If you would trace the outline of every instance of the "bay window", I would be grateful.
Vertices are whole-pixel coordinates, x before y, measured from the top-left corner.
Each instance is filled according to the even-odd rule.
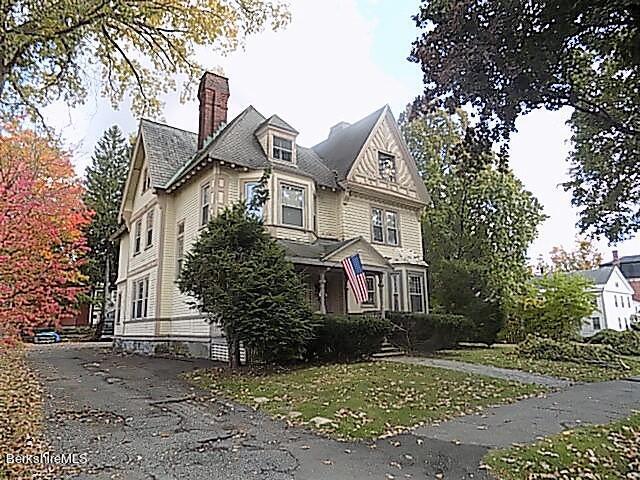
[[[304,189],[300,187],[284,184],[281,187],[281,224],[302,227],[304,224]]]

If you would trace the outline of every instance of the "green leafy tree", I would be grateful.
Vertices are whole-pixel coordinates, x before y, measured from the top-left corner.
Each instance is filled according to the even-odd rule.
[[[229,348],[229,366],[236,369],[240,364],[239,350],[240,341],[249,352],[254,352],[260,359],[270,362],[280,362],[300,357],[313,334],[313,324],[309,307],[306,302],[305,285],[295,271],[292,263],[285,258],[285,252],[265,230],[261,219],[242,202],[229,207],[212,219],[186,257],[178,283],[181,291],[195,298],[195,305],[203,312],[209,314],[214,321],[220,320]]]
[[[555,272],[549,275],[536,278],[526,285],[526,289],[514,299],[508,324],[505,329],[505,337],[511,341],[521,341],[529,334],[547,337],[558,340],[567,340],[575,338],[579,332],[583,319],[591,314],[595,307],[595,296],[590,290],[592,283],[581,275],[570,275],[563,272]]]
[[[494,143],[499,145],[502,158],[506,158],[509,137],[515,130],[516,118],[539,107],[554,110],[567,106],[574,110],[569,122],[573,132],[574,149],[570,157],[572,163],[571,178],[564,186],[573,192],[573,204],[581,210],[579,225],[583,232],[605,235],[612,242],[625,238],[640,229],[640,89],[640,5],[634,0],[527,1],[523,0],[482,1],[478,0],[424,0],[414,20],[421,32],[413,45],[411,60],[420,64],[424,75],[424,94],[415,102],[414,113],[425,112],[444,106],[451,111],[462,105],[472,105],[478,114],[478,122],[469,128],[465,138],[471,148],[488,151]]]
[[[40,110],[58,99],[73,107],[86,99],[89,78],[99,78],[103,93],[116,107],[126,95],[131,97],[135,114],[158,115],[161,105],[158,97],[162,94],[176,90],[174,73],[187,78],[183,88],[183,99],[190,94],[193,86],[192,81],[200,76],[202,68],[194,58],[195,46],[200,45],[216,49],[223,53],[234,50],[247,35],[255,33],[270,24],[275,28],[283,26],[290,19],[287,7],[277,1],[259,0],[226,1],[212,0],[82,0],[5,0],[0,3],[0,21],[3,30],[0,36],[0,118],[4,120],[27,114],[45,123]]]
[[[404,120],[402,128],[410,150],[417,160],[432,202],[427,206],[422,222],[426,260],[430,266],[433,301],[452,313],[466,314],[474,319],[484,341],[492,341],[501,326],[506,304],[511,296],[517,293],[530,274],[526,266],[528,247],[536,236],[538,226],[545,218],[540,204],[510,171],[498,169],[465,148],[464,136],[466,119],[462,113],[452,116],[440,110],[409,122]]]

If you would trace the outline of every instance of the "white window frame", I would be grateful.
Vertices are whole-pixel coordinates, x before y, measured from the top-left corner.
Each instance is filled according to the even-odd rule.
[[[180,274],[183,267],[184,257],[184,246],[185,220],[179,221],[176,226],[176,280]]]
[[[134,243],[133,254],[134,256],[140,253],[142,249],[142,218],[138,218],[134,224],[134,240],[133,238]]]
[[[131,320],[146,318],[148,313],[149,278],[148,276],[132,281],[132,287]]]
[[[280,224],[287,227],[300,228],[304,229],[306,224],[306,217],[305,213],[306,205],[306,188],[302,186],[286,183],[281,183],[279,188],[280,212]],[[302,203],[301,207],[285,205],[284,200],[284,189],[296,190],[301,192],[302,198]],[[285,208],[298,209],[301,211],[301,221],[300,225],[291,223],[285,223],[285,219],[284,210]]]
[[[407,288],[409,304],[408,306],[410,311],[413,313],[426,313],[426,288],[424,274],[420,272],[407,272]],[[421,292],[416,292],[412,291],[412,278],[420,278],[420,286]],[[421,310],[415,310],[412,299],[417,296],[420,296],[421,302]]]
[[[371,206],[371,237],[372,243],[383,244],[396,247],[401,245],[400,233],[400,216],[399,211],[387,209],[377,206]],[[390,227],[388,219],[389,215],[393,215],[395,219],[395,228]],[[376,228],[382,229],[382,239],[380,240],[375,237]],[[391,230],[395,232],[395,242],[391,243],[389,232]],[[375,212],[380,212],[380,225],[376,225],[375,219],[376,217]]]
[[[367,305],[371,305],[375,306],[377,304],[376,283],[377,278],[376,275],[369,274],[365,274],[365,278],[367,290],[367,299],[363,303]],[[369,283],[371,280],[372,286],[371,290],[369,287]]]
[[[392,311],[402,311],[402,297],[401,299],[402,291],[402,276],[400,272],[389,273],[389,284],[390,304],[389,309]]]
[[[200,197],[200,227],[203,227],[207,225],[210,218],[211,212],[211,187],[209,182],[201,184],[199,193]]]
[[[116,304],[116,324],[118,325],[121,323],[122,319],[122,307],[123,293],[124,292],[121,291],[117,292],[117,294],[116,299],[117,297]]]
[[[289,163],[293,163],[293,151],[294,147],[293,140],[280,136],[272,135],[272,157],[277,160]],[[286,142],[290,145],[288,149],[286,146],[280,145],[276,145],[276,142]],[[288,155],[288,159],[282,157]]]
[[[148,168],[144,168],[143,170],[142,179],[142,193],[145,193],[150,187],[150,178],[148,170]]]
[[[153,233],[154,213],[152,209],[147,213],[146,222],[145,239],[146,243],[145,250],[153,246]]]
[[[378,173],[380,178],[388,182],[396,183],[397,179],[397,167],[396,156],[390,153],[382,151],[378,151]],[[383,171],[383,158],[385,162],[390,162],[391,166],[387,172]]]
[[[253,194],[253,190],[259,185],[259,180],[250,180],[243,183],[243,193],[244,199],[247,205],[247,211]],[[248,212],[257,218],[262,219],[264,218],[264,205],[253,211]]]

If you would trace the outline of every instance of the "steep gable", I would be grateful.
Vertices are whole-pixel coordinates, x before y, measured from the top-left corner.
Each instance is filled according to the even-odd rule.
[[[423,180],[419,174],[414,160],[410,154],[393,116],[387,107],[374,126],[370,135],[351,168],[347,177],[348,181],[377,191],[381,193],[388,192],[423,203],[428,202],[428,196]],[[386,155],[393,159],[395,166],[395,178],[391,180],[384,179],[380,174],[379,165],[379,155]]]

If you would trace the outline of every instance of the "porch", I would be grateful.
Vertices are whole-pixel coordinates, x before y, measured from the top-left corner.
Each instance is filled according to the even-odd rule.
[[[293,263],[307,285],[308,300],[314,311],[323,314],[375,314],[384,317],[386,311],[428,312],[426,289],[426,269],[423,265],[413,264],[401,264],[393,265],[365,240],[361,236],[344,241],[328,240],[320,239],[311,244],[289,240],[278,240],[285,249],[288,257]],[[358,302],[348,282],[341,263],[343,259],[356,253],[360,255],[366,279],[368,298],[363,304]]]

